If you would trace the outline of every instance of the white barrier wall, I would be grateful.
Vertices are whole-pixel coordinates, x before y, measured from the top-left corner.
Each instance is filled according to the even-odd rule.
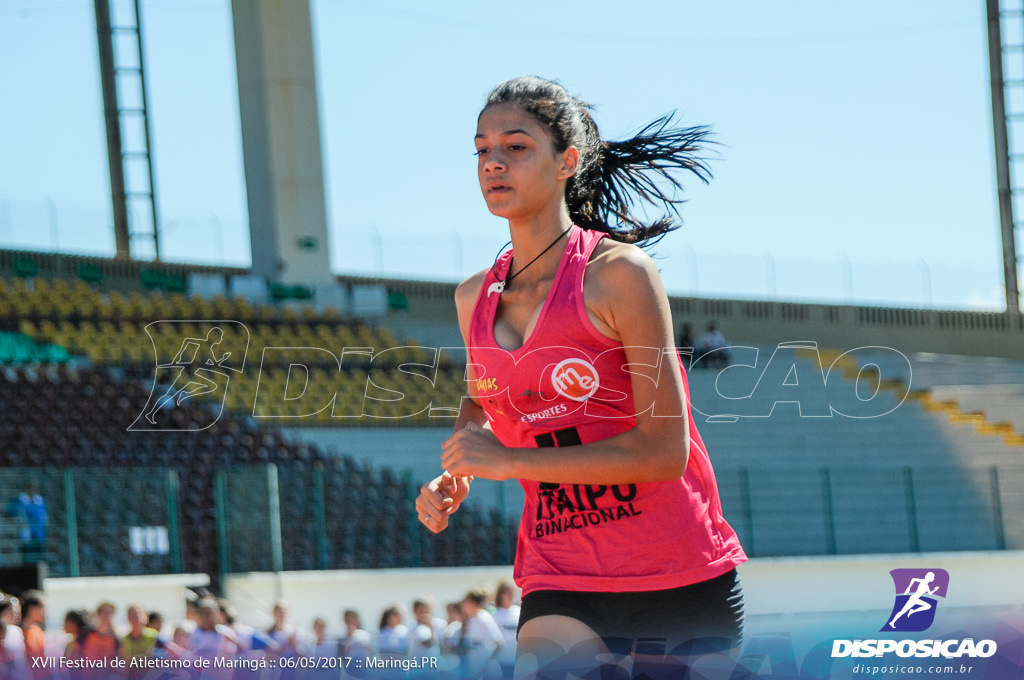
[[[157,611],[163,614],[166,623],[171,627],[185,619],[186,590],[209,586],[209,577],[204,574],[172,574],[173,575],[64,578],[46,578],[42,584],[47,601],[47,629],[58,630],[62,628],[65,614],[71,609],[83,609],[93,612],[100,603],[108,601],[114,604],[116,608],[114,621],[116,628],[127,627],[126,609],[135,603],[150,611]]]
[[[748,621],[837,613],[864,614],[882,618],[892,607],[894,592],[888,571],[898,568],[943,568],[951,574],[944,610],[1024,608],[1024,551],[880,555],[832,556],[754,559],[740,567]],[[241,574],[225,578],[224,594],[237,609],[241,621],[257,627],[270,626],[272,604],[280,598],[289,601],[294,622],[307,630],[317,615],[327,619],[329,631],[341,632],[341,612],[349,607],[360,611],[365,629],[376,632],[382,611],[391,604],[401,604],[408,610],[415,598],[428,594],[436,600],[441,617],[445,602],[461,599],[468,590],[484,584],[494,587],[499,581],[511,578],[511,567],[315,571]],[[133,602],[162,612],[170,626],[184,619],[185,589],[206,586],[209,580],[203,574],[178,575],[65,579],[46,579],[44,587],[48,600],[48,627],[60,627],[65,611],[74,608],[94,609],[99,602],[110,599],[117,607],[116,625],[124,626],[124,610]]]
[[[887,572],[897,568],[940,568],[950,573],[950,582],[943,609],[958,609],[1024,606],[1024,551],[976,552],[840,556],[795,558],[763,558],[752,560],[740,568],[747,615],[768,615],[846,612],[891,611],[895,588]]]
[[[382,612],[391,605],[398,604],[405,608],[407,621],[410,615],[412,601],[423,596],[430,596],[436,601],[435,614],[444,617],[444,607],[447,602],[461,600],[470,589],[486,584],[493,588],[502,580],[512,580],[512,567],[439,568],[286,572],[281,574],[257,573],[230,576],[225,581],[225,596],[237,608],[240,619],[258,628],[270,626],[272,606],[277,599],[286,599],[290,605],[292,621],[308,630],[316,617],[323,617],[328,623],[328,631],[342,631],[342,612],[346,609],[354,609],[359,612],[365,629],[374,633],[378,630]]]

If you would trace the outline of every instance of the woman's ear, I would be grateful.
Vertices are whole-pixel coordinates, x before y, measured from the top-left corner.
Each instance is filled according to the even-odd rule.
[[[566,180],[574,175],[577,169],[579,161],[579,152],[576,146],[569,146],[565,151],[560,154],[562,162],[559,172],[558,179],[565,179]]]

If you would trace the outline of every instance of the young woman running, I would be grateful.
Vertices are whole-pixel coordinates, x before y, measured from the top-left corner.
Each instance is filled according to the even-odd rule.
[[[747,559],[732,528],[724,521],[712,467],[688,407],[688,389],[675,346],[669,303],[653,260],[634,244],[649,242],[675,227],[667,217],[646,225],[629,213],[639,200],[675,211],[680,169],[707,180],[707,169],[699,155],[706,128],[672,128],[670,117],[659,119],[626,142],[602,142],[587,105],[554,82],[523,76],[497,85],[479,116],[476,137],[480,188],[492,214],[508,219],[512,249],[457,287],[458,320],[469,352],[470,381],[453,434],[442,446],[443,474],[423,486],[416,505],[421,523],[439,533],[467,496],[473,477],[520,480],[526,494],[513,576],[524,592],[518,640],[517,676],[554,666],[587,667],[617,654],[684,655],[696,649],[727,649],[738,643],[742,627],[742,601],[735,567]]]

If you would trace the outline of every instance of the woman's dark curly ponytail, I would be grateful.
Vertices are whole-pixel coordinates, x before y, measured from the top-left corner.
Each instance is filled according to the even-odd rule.
[[[571,146],[578,147],[580,158],[576,173],[566,184],[566,200],[572,221],[583,228],[605,232],[617,241],[650,245],[663,235],[680,226],[672,221],[683,199],[678,196],[683,187],[675,171],[688,170],[706,184],[712,175],[702,155],[709,140],[709,129],[703,126],[682,128],[672,127],[673,115],[666,115],[650,123],[629,140],[603,142],[590,112],[592,106],[573,96],[559,83],[531,76],[523,76],[500,83],[488,96],[487,105],[509,103],[534,116],[552,135],[556,151],[561,152]],[[666,209],[669,214],[647,225],[630,213],[641,202]]]

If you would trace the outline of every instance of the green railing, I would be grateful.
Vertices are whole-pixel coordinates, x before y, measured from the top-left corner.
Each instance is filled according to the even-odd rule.
[[[409,477],[399,478],[388,470],[375,472],[362,470],[346,471],[333,468],[286,468],[273,465],[261,465],[218,470],[215,474],[215,501],[219,542],[219,566],[221,573],[257,571],[421,566],[421,534],[415,515],[414,504],[418,488]]]
[[[898,553],[1024,549],[1024,464],[1014,462],[1003,465],[974,469],[926,466],[879,469],[838,466],[782,470],[756,470],[745,468],[716,471],[726,517],[738,533],[749,556]]]
[[[106,468],[54,469],[17,468],[0,470],[0,500],[4,512],[0,516],[0,566],[19,566],[35,562],[46,562],[50,576],[84,576],[177,573],[182,570],[179,530],[179,494],[177,474],[174,470],[145,468],[110,469]]]
[[[180,573],[183,569],[183,545],[216,553],[219,574],[262,571],[508,564],[514,558],[516,509],[466,507],[452,518],[452,529],[436,536],[419,526],[414,509],[418,483],[387,468],[374,470],[355,465],[279,466],[270,464],[216,469],[210,489],[186,499],[175,470],[154,468],[0,469],[0,570],[45,561],[50,576],[84,576]],[[778,470],[744,468],[719,470],[717,477],[725,514],[751,556],[895,553],[1024,549],[1024,464],[1012,461],[1004,465],[979,469],[926,466],[882,469],[831,467]],[[179,516],[191,517],[189,525],[182,525]],[[208,536],[205,542],[190,541],[198,535]]]

